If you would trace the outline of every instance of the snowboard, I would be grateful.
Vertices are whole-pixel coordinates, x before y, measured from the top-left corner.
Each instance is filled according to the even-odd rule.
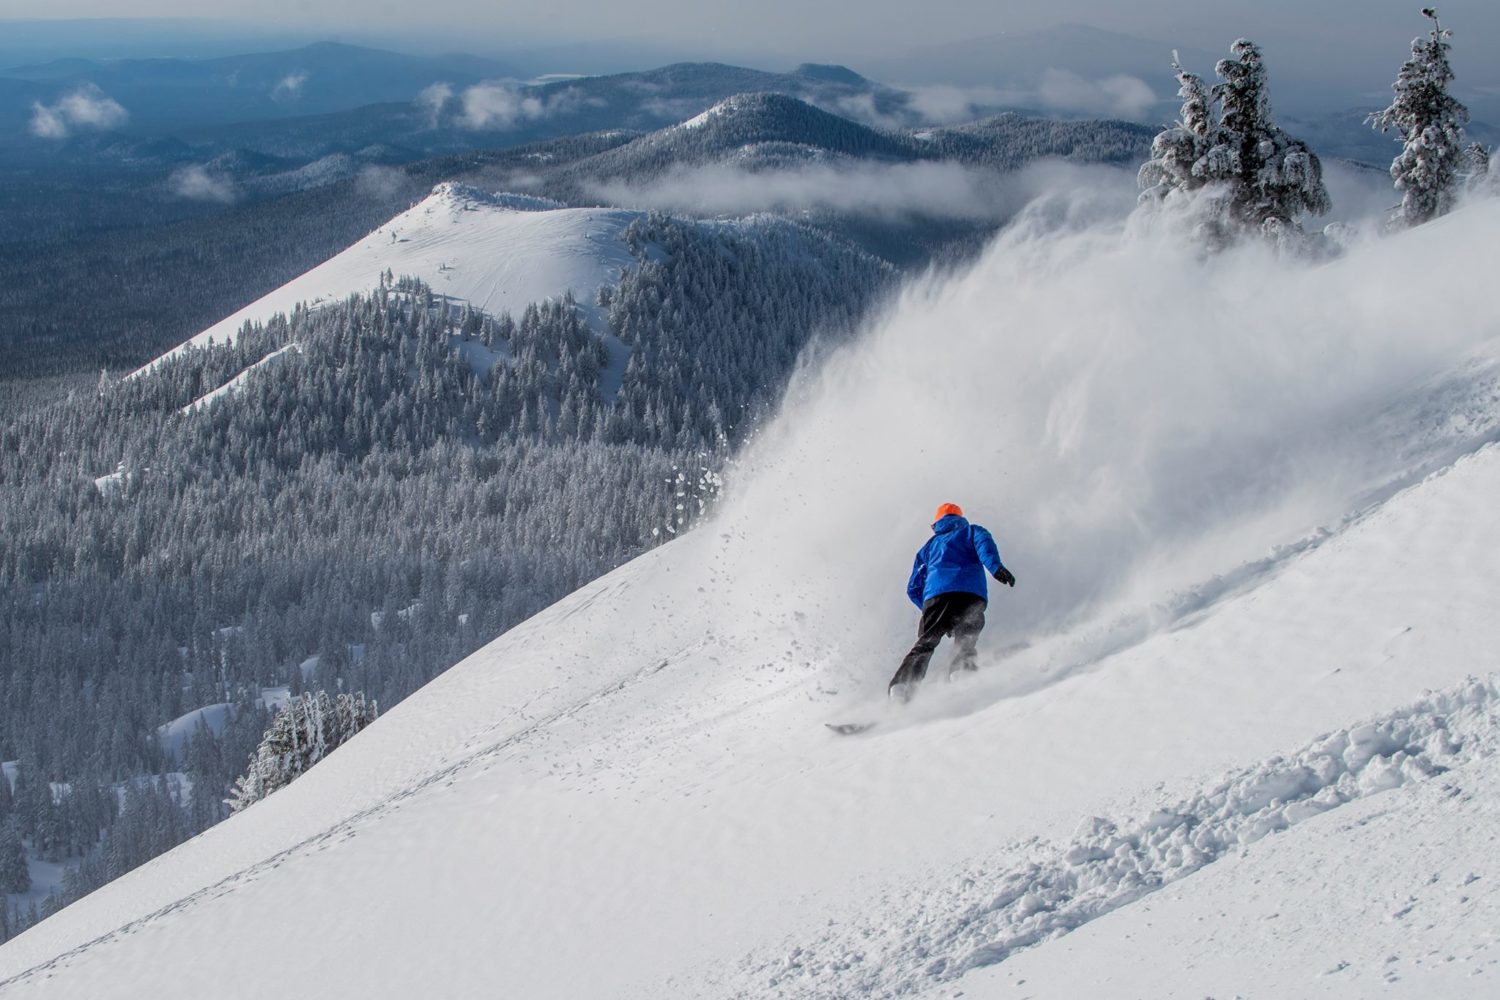
[[[843,723],[825,723],[826,728],[839,735],[853,735],[867,731],[875,726],[877,722]]]

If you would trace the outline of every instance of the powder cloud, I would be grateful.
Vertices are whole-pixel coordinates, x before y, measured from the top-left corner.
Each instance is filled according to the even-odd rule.
[[[907,645],[914,615],[902,589],[934,506],[952,500],[993,531],[1019,586],[994,593],[984,653],[996,669],[980,674],[997,696],[1100,661],[1100,657],[1199,607],[1276,558],[1277,547],[1307,544],[1343,518],[1500,432],[1496,366],[1474,368],[1469,353],[1499,335],[1484,250],[1500,220],[1500,200],[1477,203],[1434,225],[1395,236],[1356,239],[1341,259],[1322,264],[1280,257],[1258,244],[1211,256],[1173,234],[1128,222],[1129,202],[1077,183],[1062,183],[1028,204],[971,268],[915,281],[856,341],[809,362],[731,474],[720,517],[706,528],[722,540],[718,570],[736,583],[718,625],[726,629],[765,606],[792,607],[821,624],[818,649],[798,650],[822,666],[827,686],[878,695]],[[1457,418],[1433,421],[1433,395]]]

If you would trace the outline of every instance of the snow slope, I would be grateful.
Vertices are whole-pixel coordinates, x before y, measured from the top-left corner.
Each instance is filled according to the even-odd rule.
[[[1433,779],[1368,798],[1307,822],[1292,835],[1268,838],[1131,907],[1084,926],[1077,933],[965,979],[966,997],[1076,998],[1086,996],[1190,997],[1243,995],[1277,997],[1489,997],[1500,993],[1500,853],[1500,757],[1490,745],[1483,754]]]
[[[617,279],[621,267],[635,263],[619,236],[640,213],[609,209],[563,209],[550,202],[523,196],[490,194],[462,184],[439,184],[429,197],[387,223],[355,245],[208,328],[163,358],[192,345],[232,342],[246,321],[263,321],[303,304],[315,307],[375,289],[384,270],[421,279],[439,293],[487,311],[519,313],[528,304],[560,296],[571,290],[591,317],[596,288]],[[163,359],[156,359],[137,373],[148,371]]]
[[[1037,293],[1003,281],[1010,257],[996,252],[967,277],[898,307],[895,319],[788,399],[784,421],[761,438],[717,520],[583,588],[448,671],[290,787],[0,947],[0,992],[6,997],[258,996],[282,983],[330,997],[1010,996],[1040,982],[1036,995],[1302,995],[1365,996],[1398,954],[1397,995],[1485,995],[1429,951],[1438,945],[1476,969],[1491,959],[1493,841],[1465,824],[1487,822],[1496,761],[1500,575],[1498,321],[1480,275],[1498,204],[1370,249],[1325,272],[1263,269],[1246,294],[1288,296],[1319,283],[1335,301],[1288,314],[1275,357],[1234,356],[1255,378],[1256,411],[1204,398],[1237,391],[1205,363],[1184,382],[1116,390],[1090,366],[1081,400],[1067,358],[1045,352],[1074,331],[1052,324],[1032,365],[1004,385],[976,376],[973,394],[1005,403],[954,445],[986,456],[988,480],[940,477],[899,429],[946,461],[925,413],[970,403],[969,372],[948,372],[946,398],[885,393],[882,381],[919,386],[927,370],[888,363],[910,324],[939,323],[950,340],[968,335],[944,310],[1007,293],[1015,316],[1042,308],[1108,329],[1094,356],[1116,380],[1131,377],[1130,296],[1101,322],[1087,291],[1111,275],[1155,307],[1162,258],[1106,253],[1073,296],[1042,295],[1070,276],[1037,248]],[[876,696],[905,645],[913,616],[899,592],[931,496],[952,491],[995,529],[1020,586],[993,596],[983,671],[948,685],[937,675],[905,713],[890,716]],[[1342,293],[1418,261],[1433,262],[1426,289],[1469,324],[1444,326],[1404,351],[1397,335],[1433,305],[1394,294],[1363,304]],[[1277,370],[1312,327],[1349,323],[1329,368]],[[1433,929],[1390,929],[1392,892],[1427,901]],[[1044,425],[1030,454],[1001,453],[1007,420],[1026,426]],[[1087,558],[1130,570],[1104,586],[1080,572]],[[877,718],[868,734],[837,738],[823,721]],[[1152,312],[1148,353],[1173,336],[1171,317]],[[1211,264],[1189,273],[1203,297],[1220,299]],[[1264,969],[1266,941],[1289,943],[1285,968]],[[963,346],[972,367],[990,369],[984,340]],[[1382,869],[1415,864],[1420,876],[1376,881]],[[1021,477],[1046,503],[1011,503]],[[866,413],[845,391],[874,393]],[[1171,505],[1158,521],[1143,499]]]

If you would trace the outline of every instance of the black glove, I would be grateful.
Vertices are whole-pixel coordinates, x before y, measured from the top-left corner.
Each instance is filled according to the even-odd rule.
[[[1002,565],[994,575],[997,581],[1002,584],[1013,588],[1016,581],[1015,575]]]

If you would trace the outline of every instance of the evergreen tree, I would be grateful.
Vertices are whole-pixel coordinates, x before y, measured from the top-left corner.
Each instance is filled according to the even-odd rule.
[[[6,893],[24,893],[30,891],[31,883],[25,850],[18,821],[10,820],[0,826],[0,896]]]
[[[1447,92],[1454,75],[1448,59],[1450,31],[1441,28],[1435,8],[1424,8],[1422,12],[1432,23],[1429,35],[1412,40],[1412,56],[1402,67],[1393,86],[1395,96],[1390,106],[1369,116],[1368,123],[1382,132],[1396,130],[1403,143],[1403,149],[1393,160],[1389,171],[1403,197],[1398,215],[1391,221],[1409,226],[1419,225],[1450,211],[1458,188],[1462,154],[1463,126],[1469,119],[1469,111]]]
[[[227,803],[232,811],[237,812],[288,784],[374,720],[377,714],[376,704],[366,699],[364,694],[341,694],[332,700],[326,691],[305,693],[292,699],[278,712],[251,761],[247,773],[239,778]]]
[[[1259,46],[1246,39],[1238,39],[1231,47],[1232,58],[1219,61],[1215,71],[1222,81],[1212,89],[1219,106],[1219,123],[1237,159],[1229,210],[1241,225],[1273,232],[1296,226],[1300,214],[1324,214],[1330,207],[1319,160],[1304,143],[1287,135],[1275,124],[1271,112],[1265,68]]]
[[[1285,134],[1271,116],[1264,65],[1258,45],[1241,38],[1230,48],[1234,58],[1221,60],[1215,68],[1221,82],[1208,91],[1200,77],[1187,71],[1174,59],[1183,102],[1177,123],[1160,132],[1153,142],[1150,159],[1142,166],[1138,177],[1144,204],[1186,203],[1201,237],[1214,246],[1222,245],[1241,232],[1257,231],[1272,235],[1298,231],[1301,214],[1321,214],[1330,207],[1319,160],[1304,143]]]
[[[1201,77],[1184,69],[1174,53],[1173,67],[1180,85],[1178,95],[1183,101],[1177,122],[1157,135],[1152,143],[1150,159],[1139,169],[1138,180],[1143,190],[1141,201],[1161,201],[1176,191],[1195,191],[1215,180],[1224,179],[1226,163],[1208,158],[1210,151],[1227,149],[1222,140],[1222,131],[1211,107],[1208,91]]]

